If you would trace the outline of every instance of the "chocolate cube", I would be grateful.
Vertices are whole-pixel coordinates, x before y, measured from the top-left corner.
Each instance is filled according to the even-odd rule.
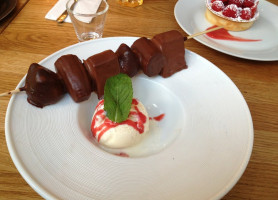
[[[72,98],[75,102],[80,102],[86,100],[90,97],[91,91],[92,93],[91,81],[87,72],[84,66],[80,60],[76,55],[69,54],[67,55],[62,56],[55,62],[55,66],[57,73],[64,83],[68,92]]]
[[[131,47],[131,48],[138,57],[139,58],[140,66],[144,73],[149,77],[154,76],[159,74],[166,64],[166,60],[162,53],[156,46],[152,41],[144,37],[141,37],[135,41]]]
[[[165,56],[166,60],[166,64],[162,70],[160,74],[162,76],[165,78],[170,76],[175,73],[183,69],[187,68],[185,60],[185,56],[184,39],[183,35],[178,31],[174,30],[166,32],[155,35],[152,39],[153,43],[155,44],[157,48],[159,48],[163,55]]]
[[[104,87],[107,79],[111,77],[120,73],[120,68],[117,55],[111,50],[107,50],[100,53],[94,55],[85,60],[84,59],[84,64],[90,76],[94,81],[96,86],[96,90],[99,100],[104,94]]]
[[[41,108],[48,105],[53,104],[57,102],[63,97],[65,93],[65,89],[63,84],[61,80],[56,73],[36,63],[34,63],[30,65],[26,78],[25,85],[24,87],[19,89],[26,91],[27,96],[27,101],[31,104]]]
[[[132,51],[130,47],[123,43],[123,44],[120,45],[116,52],[116,55],[117,53],[121,73],[125,73],[126,74],[130,77],[132,77],[136,75],[140,68],[140,65],[139,60],[136,54]]]

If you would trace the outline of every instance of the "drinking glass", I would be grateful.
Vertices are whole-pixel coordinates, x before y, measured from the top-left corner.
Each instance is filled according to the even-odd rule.
[[[105,22],[106,14],[108,10],[109,6],[106,0],[69,0],[66,5],[66,8],[71,20],[75,30],[77,37],[80,42],[95,39],[101,38],[102,36]]]

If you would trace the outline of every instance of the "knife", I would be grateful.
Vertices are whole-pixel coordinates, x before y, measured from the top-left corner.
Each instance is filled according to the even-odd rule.
[[[59,23],[63,23],[66,18],[68,15],[68,13],[66,9],[57,19],[56,21]],[[72,10],[78,1],[79,0],[74,0],[73,4],[72,4],[70,9]]]

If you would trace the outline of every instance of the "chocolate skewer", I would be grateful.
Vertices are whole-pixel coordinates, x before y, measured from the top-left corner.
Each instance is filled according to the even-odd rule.
[[[17,89],[13,90],[12,90],[8,92],[1,93],[0,96],[1,97],[10,95],[21,92],[22,91],[24,90],[20,88]]]
[[[218,30],[224,27],[220,26],[218,27],[217,27],[210,29],[200,32],[184,37],[184,41],[189,40],[187,39],[191,39],[197,36],[198,36],[214,31]],[[24,91],[24,89],[20,88],[6,92],[0,94],[0,97],[6,96],[18,93],[22,91]]]

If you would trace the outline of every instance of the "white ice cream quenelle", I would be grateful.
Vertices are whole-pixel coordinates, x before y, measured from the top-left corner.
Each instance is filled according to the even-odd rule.
[[[144,106],[141,102],[134,98],[132,101],[131,109],[129,114],[128,119],[120,123],[116,123],[107,118],[105,114],[104,107],[104,100],[101,100],[96,107],[96,109],[92,119],[91,130],[94,136],[100,144],[110,148],[124,148],[132,146],[139,143],[145,136],[149,129],[149,117],[147,112]]]

